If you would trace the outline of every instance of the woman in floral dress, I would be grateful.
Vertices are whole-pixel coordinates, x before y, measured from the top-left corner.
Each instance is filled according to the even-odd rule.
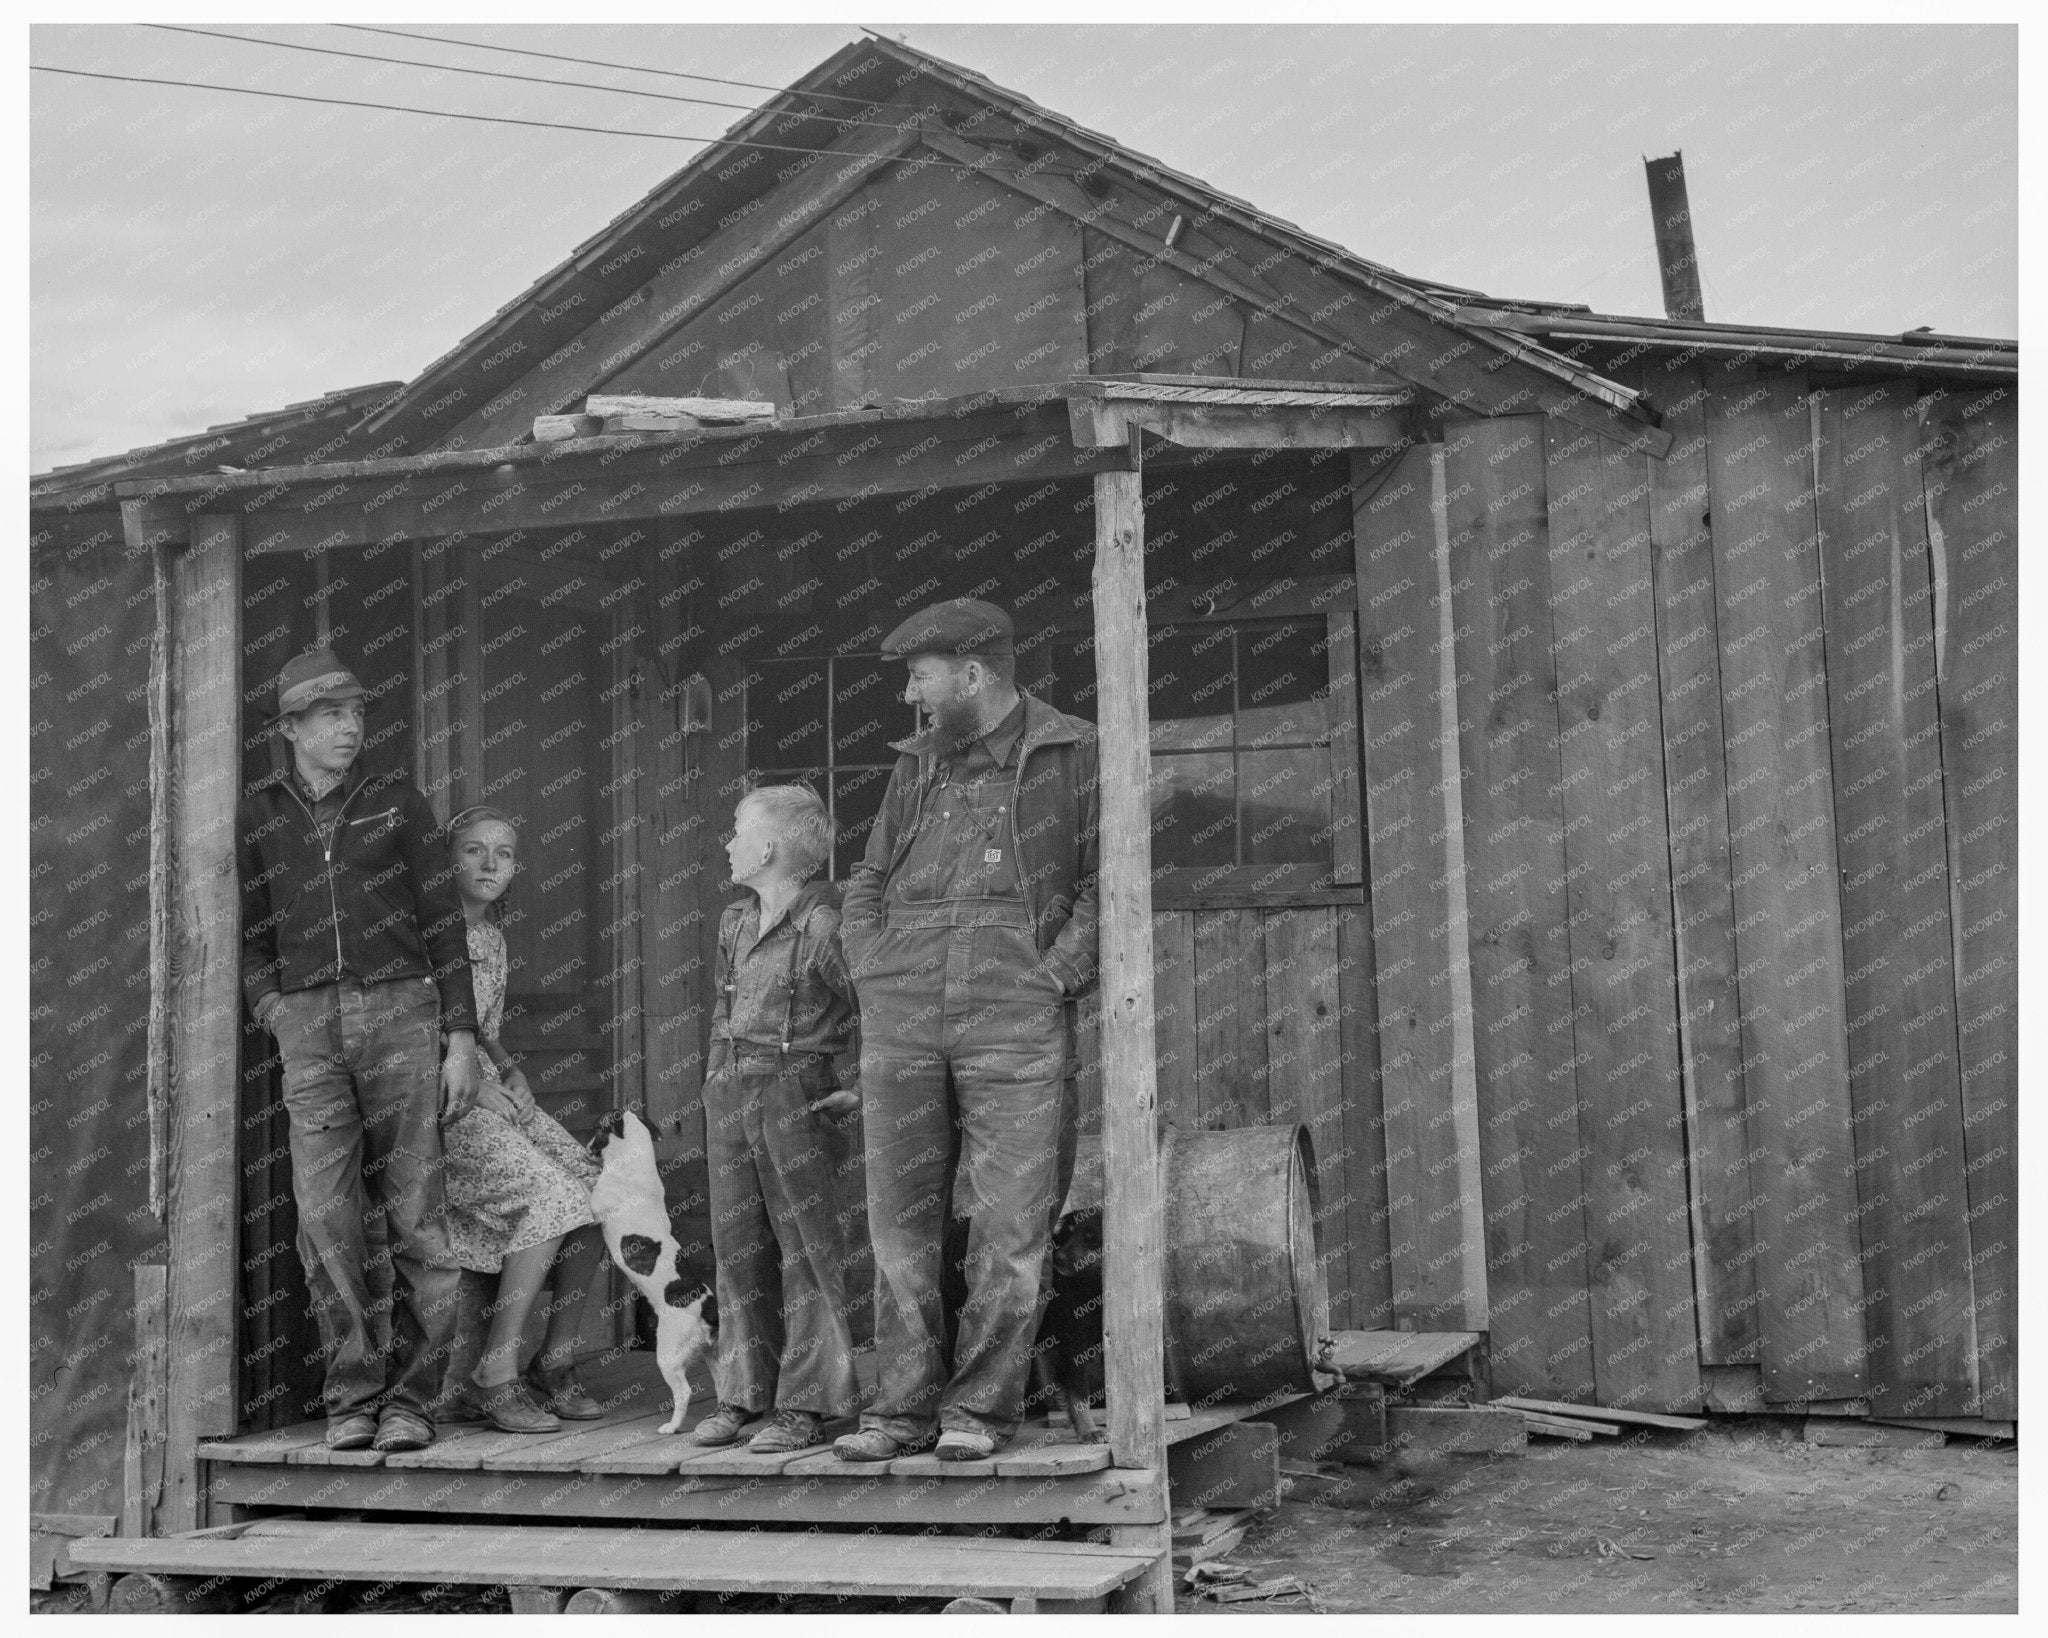
[[[449,1421],[480,1414],[507,1432],[546,1432],[560,1428],[559,1417],[590,1418],[603,1413],[574,1375],[585,1297],[605,1254],[588,1196],[599,1165],[555,1119],[537,1107],[523,1072],[499,1041],[508,973],[507,947],[498,919],[504,894],[517,870],[517,827],[493,807],[473,807],[456,816],[450,827],[451,858],[468,923],[468,944],[479,1019],[480,1094],[472,1110],[443,1127],[449,1236],[455,1260],[464,1270],[497,1275],[497,1292],[469,1391],[441,1414]],[[552,1267],[555,1293],[542,1346],[523,1378],[517,1365],[522,1334]]]

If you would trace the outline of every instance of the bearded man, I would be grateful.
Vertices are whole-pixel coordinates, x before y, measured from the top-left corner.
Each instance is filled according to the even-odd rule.
[[[860,1000],[869,1220],[876,1270],[879,1389],[858,1430],[835,1442],[843,1460],[880,1462],[936,1446],[941,1461],[983,1460],[1006,1444],[1020,1422],[1051,1228],[1072,1167],[1075,1116],[1070,1075],[1074,1001],[1094,980],[1097,961],[1097,760],[1094,728],[1017,689],[1011,617],[988,603],[960,598],[920,611],[884,639],[883,652],[908,664],[906,699],[928,714],[928,727],[903,742],[862,862],[844,894],[842,939]],[[965,1301],[948,1370],[939,1277],[948,1212],[968,1222]]]

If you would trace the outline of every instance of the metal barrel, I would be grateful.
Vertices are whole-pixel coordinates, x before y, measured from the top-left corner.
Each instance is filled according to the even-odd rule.
[[[1169,1396],[1193,1403],[1254,1399],[1269,1393],[1312,1391],[1319,1346],[1330,1330],[1325,1268],[1317,1253],[1317,1185],[1312,1144],[1305,1126],[1275,1125],[1196,1131],[1166,1130],[1160,1143],[1165,1219],[1164,1320],[1165,1377]],[[1099,1138],[1082,1136],[1066,1211],[1100,1205],[1103,1173]]]

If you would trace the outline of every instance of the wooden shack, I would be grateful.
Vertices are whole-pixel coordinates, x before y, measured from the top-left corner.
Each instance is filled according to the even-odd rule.
[[[319,636],[357,663],[377,700],[371,756],[407,765],[446,813],[488,796],[522,815],[529,843],[509,1040],[565,1119],[631,1103],[660,1125],[679,1226],[705,1241],[700,1082],[727,815],[751,779],[808,777],[834,807],[840,876],[858,856],[907,713],[879,637],[923,601],[972,594],[1014,611],[1021,683],[1099,723],[1104,750],[1104,986],[1083,1033],[1083,1106],[1108,1155],[1110,1446],[1098,1473],[987,1475],[1003,1520],[1107,1523],[1136,1608],[1164,1598],[1167,1432],[1160,1403],[1158,1129],[1302,1123],[1313,1137],[1332,1327],[1482,1335],[1493,1391],[1652,1410],[1799,1409],[1983,1427],[2016,1420],[2016,348],[1964,337],[1825,334],[1606,317],[1398,276],[897,41],[866,39],[819,65],[421,374],[354,417],[343,449],[181,476],[175,463],[53,476],[34,490],[38,691],[37,1165],[77,1168],[34,1202],[54,1260],[87,1224],[126,1214],[71,1274],[121,1289],[69,1315],[67,1280],[39,1267],[38,1343],[54,1366],[141,1326],[133,1400],[167,1407],[163,1448],[130,1448],[124,1494],[131,1532],[176,1532],[305,1505],[641,1518],[834,1522],[809,1472],[710,1501],[586,1467],[573,1503],[547,1500],[561,1474],[324,1467],[222,1443],[299,1421],[310,1377],[266,1043],[240,1016],[229,830],[236,792],[269,762],[260,722],[277,665]],[[535,443],[533,421],[620,392],[773,400],[772,421]],[[95,1429],[74,1414],[38,1469],[52,1512],[87,1514],[52,1465]],[[91,976],[92,918],[124,924],[128,988]],[[113,785],[54,783],[129,728]],[[144,1175],[164,1204],[162,1261],[125,1275],[149,1241]],[[86,1191],[119,1146],[128,1177],[82,1214]],[[103,993],[106,1024],[81,1035],[77,998]]]

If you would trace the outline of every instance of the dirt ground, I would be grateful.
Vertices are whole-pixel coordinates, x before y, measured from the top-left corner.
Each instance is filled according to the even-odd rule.
[[[1953,1613],[2015,1612],[2017,1605],[2017,1446],[1954,1439],[1934,1450],[1862,1450],[1806,1444],[1796,1419],[1753,1418],[1687,1434],[1659,1432],[1582,1444],[1533,1439],[1524,1456],[1444,1457],[1368,1481],[1351,1507],[1286,1503],[1225,1560],[1265,1579],[1292,1573],[1310,1583],[1326,1612],[1731,1613],[1846,1611]],[[1189,1614],[1309,1612],[1305,1601],[1217,1604],[1183,1594],[1178,1607]]]
[[[1351,1467],[1333,1478],[1342,1507],[1288,1500],[1224,1560],[1262,1580],[1292,1574],[1309,1583],[1324,1613],[1757,1613],[1774,1612],[2007,1613],[2017,1611],[2017,1446],[1955,1439],[1936,1449],[1864,1450],[1806,1444],[1795,1419],[1751,1418],[1688,1434],[1652,1432],[1585,1445],[1533,1439],[1524,1455],[1403,1460],[1407,1472]],[[503,1590],[391,1588],[371,1607],[390,1612],[480,1613],[506,1609]],[[1189,1615],[1312,1613],[1306,1599],[1218,1604],[1182,1590],[1177,1608]],[[846,1612],[844,1600],[730,1600],[722,1608],[809,1614]],[[259,1607],[270,1612],[361,1607],[353,1595],[311,1603],[288,1591]],[[32,1607],[51,1611],[80,1608],[77,1588],[32,1596]],[[903,1602],[898,1611],[937,1609],[937,1601]]]

